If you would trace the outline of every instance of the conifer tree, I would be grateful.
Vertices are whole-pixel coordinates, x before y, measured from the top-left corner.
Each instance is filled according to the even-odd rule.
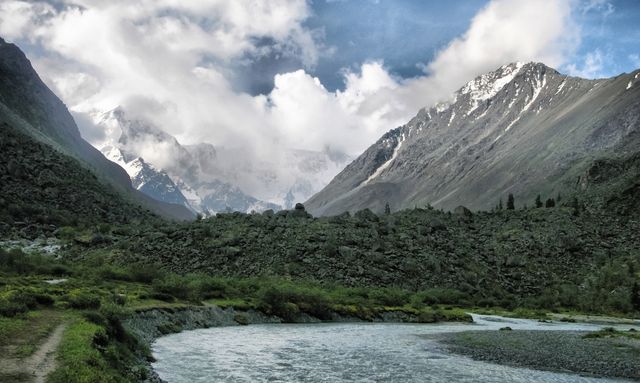
[[[514,210],[515,208],[514,202],[514,198],[513,194],[509,193],[508,197],[507,206],[507,210]]]
[[[636,280],[636,283],[635,281],[631,290],[631,303],[633,307],[636,311],[640,312],[640,286]]]
[[[540,208],[543,207],[543,204],[541,200],[541,196],[538,194],[536,198],[535,203],[536,208]]]

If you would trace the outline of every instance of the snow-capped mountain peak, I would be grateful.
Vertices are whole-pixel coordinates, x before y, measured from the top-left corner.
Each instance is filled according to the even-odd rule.
[[[469,82],[459,90],[458,94],[463,95],[468,94],[471,100],[475,102],[474,107],[470,108],[470,112],[476,108],[479,101],[487,100],[495,96],[503,87],[514,79],[525,65],[523,62],[515,62],[501,67],[497,70],[477,77],[473,80]]]
[[[243,211],[290,208],[297,202],[303,201],[319,190],[350,161],[351,157],[328,149],[322,151],[284,150],[275,158],[255,158],[248,156],[246,148],[215,147],[210,144],[183,145],[174,137],[147,121],[140,119],[130,119],[123,109],[119,107],[108,112],[94,115],[95,123],[112,133],[110,141],[100,148],[107,157],[125,169],[135,183],[149,188],[151,181],[157,182],[162,177],[150,177],[151,172],[162,173],[168,177],[186,200],[186,204],[193,210],[204,214],[228,210]],[[140,174],[146,174],[145,181],[140,180]]]
[[[128,162],[122,150],[113,146],[106,146],[101,150],[106,158],[119,165],[127,172],[132,182],[132,186],[138,190],[157,200],[185,206],[195,211],[188,202],[180,190],[167,173],[147,162],[141,157],[132,158]]]
[[[313,214],[336,214],[346,210],[368,208],[383,209],[385,200],[398,208],[426,204],[451,209],[461,204],[474,209],[487,209],[501,194],[512,193],[522,198],[530,198],[532,193],[552,175],[560,177],[566,164],[581,159],[596,151],[612,148],[625,142],[626,137],[637,132],[636,106],[640,98],[633,98],[639,90],[635,83],[640,73],[624,74],[613,78],[593,80],[564,75],[541,63],[512,63],[474,79],[459,90],[451,101],[423,109],[404,126],[391,130],[348,166],[324,189],[304,204]]]

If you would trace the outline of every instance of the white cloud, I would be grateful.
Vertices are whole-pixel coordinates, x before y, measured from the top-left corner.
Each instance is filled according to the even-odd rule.
[[[601,13],[603,17],[607,17],[615,12],[615,7],[611,1],[605,0],[583,0],[580,8],[583,14],[593,11]]]
[[[346,72],[345,77],[345,89],[334,94],[320,91],[312,92],[300,91],[296,86],[289,86],[286,91],[297,99],[304,100],[305,106],[311,110],[297,109],[302,112],[294,121],[310,117],[304,125],[315,129],[305,129],[301,123],[295,122],[300,134],[325,135],[325,138],[314,142],[336,146],[355,152],[363,150],[386,131],[408,121],[419,109],[447,98],[457,89],[476,76],[495,69],[506,63],[517,61],[539,61],[555,67],[562,67],[579,43],[579,30],[572,20],[572,12],[576,3],[571,0],[542,0],[534,2],[526,0],[493,0],[474,17],[467,32],[447,45],[425,68],[426,72],[422,77],[406,80],[393,79],[387,72],[381,62],[365,63],[360,69],[360,73]],[[299,74],[289,81],[310,81],[310,77]],[[325,116],[322,126],[317,125],[317,115],[331,116],[330,123]],[[282,106],[275,102],[272,108],[278,109]],[[289,129],[296,132],[296,126]],[[286,115],[293,113],[287,109]],[[335,101],[339,108],[332,105]]]
[[[427,65],[427,76],[410,83],[409,99],[421,94],[428,95],[422,99],[422,104],[430,104],[457,89],[475,76],[493,70],[506,63],[517,61],[537,61],[555,67],[562,66],[579,43],[579,31],[572,19],[572,7],[576,3],[571,0],[493,0],[474,17],[468,30],[464,35],[454,40],[438,54],[434,60]]]
[[[29,32],[34,25],[53,15],[55,9],[47,3],[35,3],[23,1],[0,1],[0,34],[6,38],[11,39],[18,38]]]
[[[306,0],[189,0],[144,0],[135,2],[99,0],[60,0],[56,9],[44,1],[0,1],[0,32],[10,39],[27,40],[39,46],[44,53],[32,57],[37,70],[75,112],[104,111],[119,105],[149,119],[184,143],[209,142],[216,145],[244,146],[258,157],[277,160],[281,148],[332,149],[358,154],[387,131],[408,121],[421,108],[448,97],[458,88],[474,77],[511,61],[542,61],[553,66],[562,66],[580,40],[571,16],[576,4],[575,0],[492,0],[473,19],[467,32],[450,42],[425,68],[424,76],[406,81],[390,75],[381,61],[364,62],[358,70],[344,72],[345,88],[332,93],[304,70],[276,75],[274,88],[268,95],[253,96],[235,91],[229,80],[237,63],[274,52],[299,57],[309,70],[317,62],[324,49],[316,33],[305,28],[304,21],[312,15]]]
[[[591,79],[604,77],[605,62],[607,59],[605,54],[603,54],[601,50],[597,49],[587,53],[584,57],[581,63],[583,65],[579,66],[574,63],[567,65],[566,68],[567,72],[571,75]]]

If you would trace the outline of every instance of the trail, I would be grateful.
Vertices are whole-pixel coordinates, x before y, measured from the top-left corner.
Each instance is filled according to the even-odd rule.
[[[33,354],[28,357],[23,359],[13,358],[8,358],[0,361],[0,365],[2,368],[4,377],[12,377],[19,382],[44,383],[48,374],[52,372],[56,366],[56,351],[62,339],[63,334],[68,324],[64,323],[59,325],[48,335],[46,339]]]
[[[25,366],[28,373],[34,377],[33,383],[44,383],[48,374],[55,369],[56,363],[55,353],[62,339],[63,334],[66,327],[66,323],[63,323],[55,329],[33,355],[26,359]]]

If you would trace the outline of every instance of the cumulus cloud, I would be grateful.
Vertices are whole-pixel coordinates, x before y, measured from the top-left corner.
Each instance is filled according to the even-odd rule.
[[[321,33],[305,28],[305,21],[313,14],[306,0],[189,0],[145,0],[139,1],[69,0],[47,1],[22,1],[6,0],[0,2],[0,32],[8,38],[33,44],[40,48],[31,57],[37,69],[76,114],[108,110],[120,105],[130,112],[150,120],[185,143],[209,142],[215,145],[243,146],[262,158],[277,158],[281,148],[320,150],[328,148],[357,155],[388,130],[404,123],[421,108],[447,98],[458,88],[474,77],[511,61],[541,61],[553,66],[562,66],[579,41],[579,30],[572,20],[575,0],[491,0],[471,21],[469,29],[442,49],[431,62],[423,65],[425,75],[411,79],[396,78],[389,73],[382,60],[363,63],[356,71],[344,71],[344,89],[330,92],[310,73],[324,52]],[[300,58],[301,70],[276,75],[273,90],[267,94],[254,96],[235,90],[231,79],[237,65],[274,53]],[[90,137],[96,140],[102,135],[93,133]]]
[[[324,134],[334,138],[332,145],[356,152],[364,149],[388,130],[406,122],[421,108],[449,98],[454,91],[478,75],[493,70],[506,63],[517,61],[539,61],[555,67],[563,66],[579,44],[579,30],[572,18],[576,2],[569,0],[542,0],[534,2],[526,0],[493,0],[474,17],[467,32],[452,41],[438,53],[432,62],[424,65],[426,75],[406,80],[393,78],[385,69],[382,62],[363,63],[358,73],[345,72],[345,89],[334,93],[323,91],[318,81],[314,80],[317,86],[314,93],[290,84],[286,90],[290,97],[303,100],[307,109],[299,108],[293,110],[277,102],[272,103],[276,114],[283,112],[291,118],[280,118],[280,124],[287,126],[291,124],[289,131],[315,136]],[[311,83],[311,77],[299,73],[288,80]],[[309,115],[306,126],[298,121]],[[319,131],[309,131],[303,127],[318,127]],[[313,142],[326,144],[327,138]],[[276,87],[274,93],[278,94],[283,90]],[[323,116],[327,116],[319,123],[318,116]],[[293,117],[297,110],[302,116]]]
[[[474,17],[468,30],[465,34],[449,43],[426,68],[427,76],[408,83],[407,104],[416,96],[425,95],[421,100],[423,105],[432,103],[455,90],[474,77],[495,69],[503,64],[518,61],[528,62],[532,61],[541,62],[554,67],[561,67],[570,56],[579,42],[579,31],[572,18],[574,0],[542,0],[533,2],[525,0],[493,0]],[[419,105],[414,103],[413,109]]]

